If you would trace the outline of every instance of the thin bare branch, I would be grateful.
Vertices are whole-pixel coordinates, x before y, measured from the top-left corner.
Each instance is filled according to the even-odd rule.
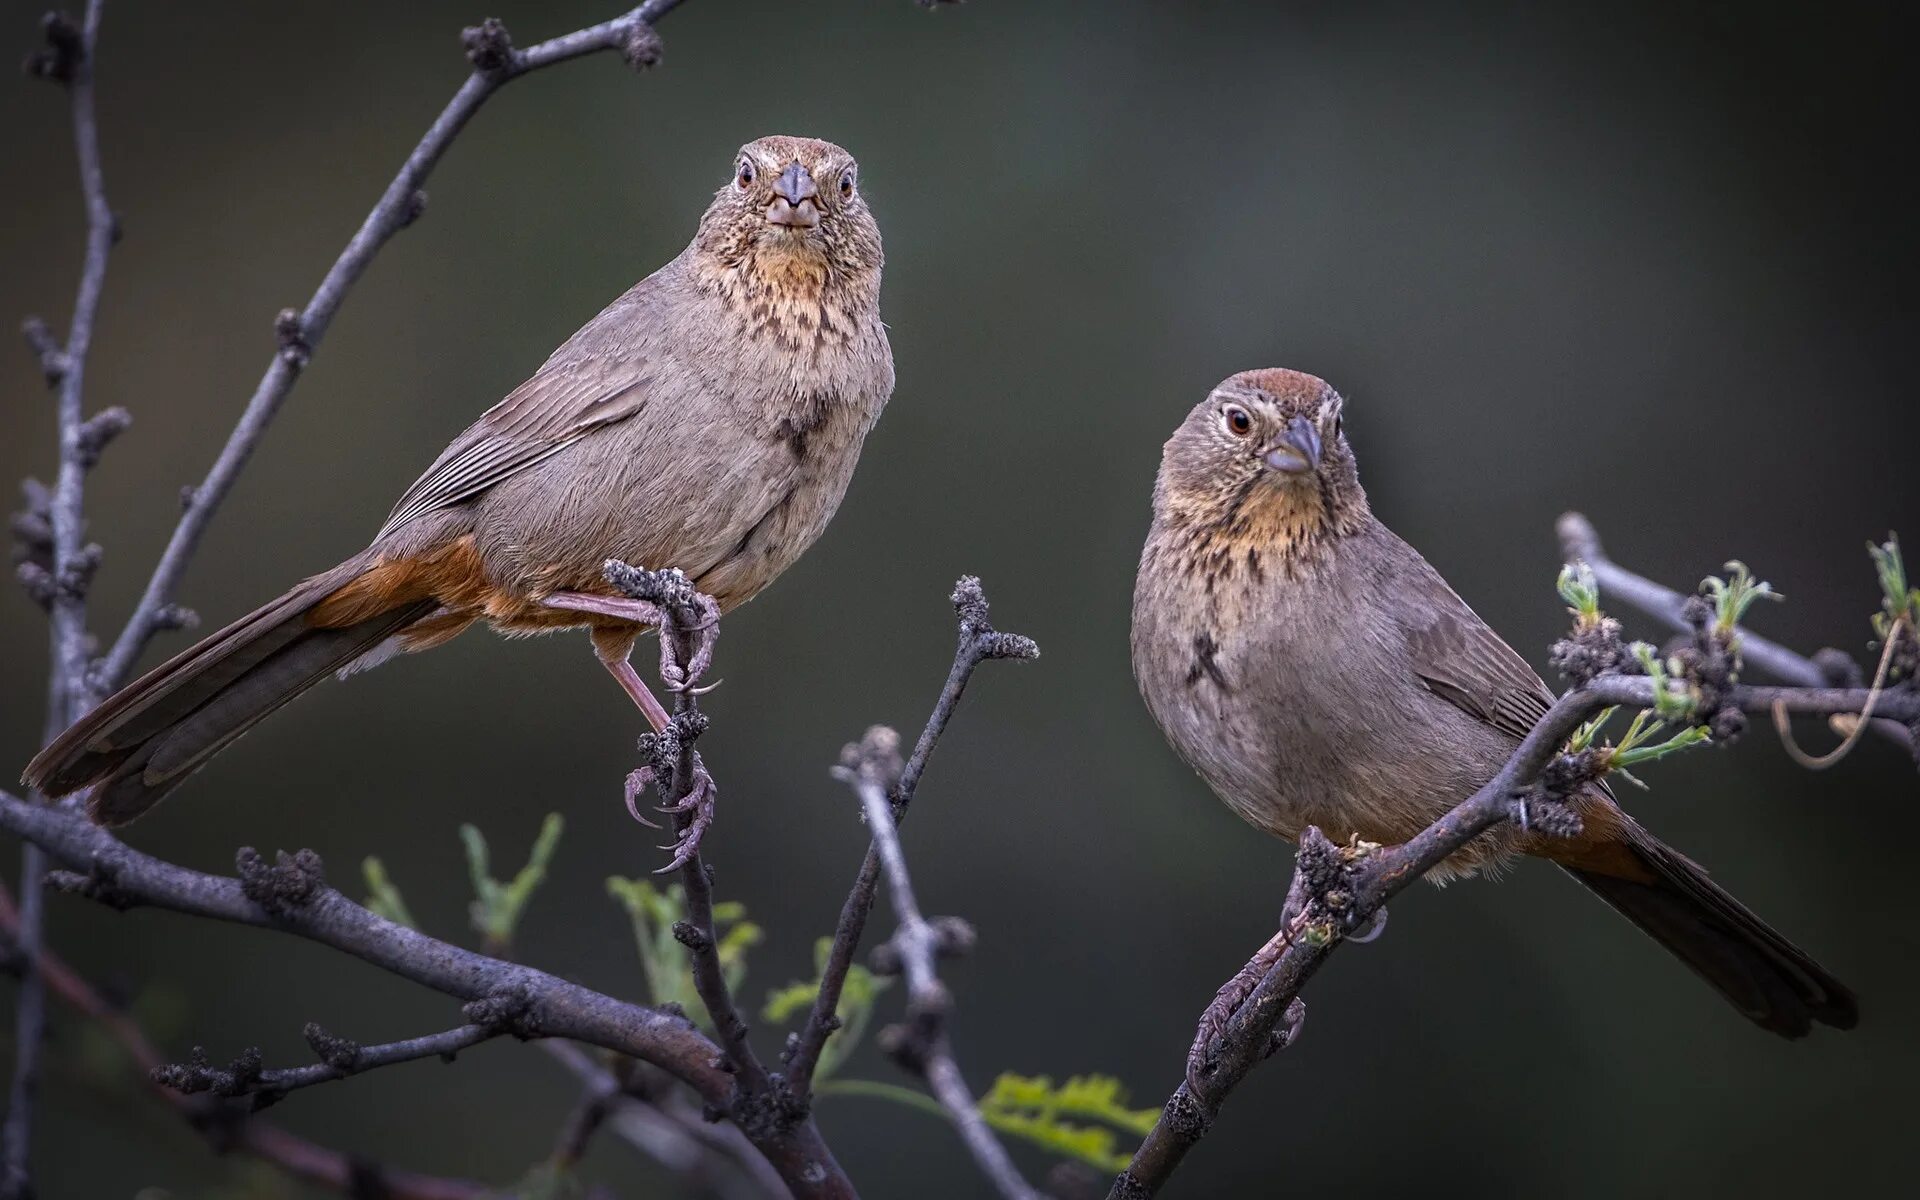
[[[897,733],[875,726],[858,746],[850,746],[839,772],[860,799],[888,885],[899,928],[889,944],[908,983],[908,1024],[893,1030],[882,1042],[895,1061],[921,1075],[950,1117],[982,1172],[1005,1200],[1039,1200],[981,1114],[953,1056],[946,1024],[952,998],[935,971],[935,957],[957,950],[956,942],[971,942],[971,932],[950,934],[925,918],[912,889],[890,793],[901,777]]]
[[[249,1049],[224,1068],[213,1067],[198,1048],[188,1062],[163,1064],[152,1072],[154,1082],[184,1094],[210,1093],[225,1097],[254,1095],[259,1108],[295,1090],[342,1079],[378,1068],[435,1056],[451,1063],[458,1051],[513,1031],[510,1024],[474,1022],[434,1034],[366,1047],[331,1034],[312,1022],[305,1027],[304,1036],[322,1061],[301,1068],[263,1069],[258,1049]]]
[[[659,56],[659,42],[651,26],[679,5],[680,0],[648,0],[620,17],[521,49],[514,48],[503,27],[495,20],[467,30],[466,43],[473,70],[409,156],[303,308],[282,313],[276,325],[279,346],[220,453],[203,481],[191,489],[186,507],[131,617],[95,674],[96,687],[109,691],[125,678],[152,636],[165,626],[176,589],[210,521],[326,333],[348,292],[389,238],[419,217],[425,202],[424,183],[446,150],[486,100],[507,83],[533,71],[602,51],[619,50],[636,66],[651,65]]]
[[[221,1107],[213,1097],[191,1097],[164,1088],[151,1078],[163,1061],[141,1028],[123,1010],[108,1002],[92,984],[55,954],[46,951],[40,965],[50,992],[73,1010],[100,1026],[126,1053],[147,1087],[182,1116],[186,1125],[198,1132],[216,1153],[240,1152],[263,1160],[297,1177],[352,1195],[381,1195],[397,1200],[484,1200],[497,1194],[480,1183],[382,1167],[305,1140],[263,1120]],[[6,889],[0,886],[0,933],[18,934],[19,913]]]
[[[896,823],[904,820],[925,770],[978,664],[996,658],[1028,661],[1038,657],[1039,647],[1031,638],[996,631],[989,618],[989,605],[978,577],[963,576],[950,597],[959,622],[956,649],[945,684],[911,754],[889,796]],[[818,991],[788,1057],[787,1083],[796,1097],[809,1097],[815,1071],[828,1038],[840,1027],[837,1011],[846,978],[874,901],[881,867],[878,842],[871,843],[837,920]]]
[[[50,740],[87,707],[87,594],[100,551],[84,544],[84,477],[111,434],[105,424],[91,433],[84,412],[85,372],[116,224],[106,196],[95,107],[94,66],[104,0],[90,0],[81,26],[75,29],[64,16],[50,13],[43,24],[48,45],[32,62],[66,86],[87,228],[84,258],[66,342],[60,348],[42,321],[30,320],[24,329],[48,381],[57,386],[58,471],[45,516],[50,543],[45,592],[50,624],[50,663],[45,737]],[[45,985],[38,967],[44,939],[43,895],[29,886],[22,900],[15,940],[22,968],[14,1021],[15,1064],[0,1132],[0,1196],[10,1200],[32,1194],[31,1150],[44,1040]],[[37,879],[47,867],[42,849],[29,843],[22,848],[21,868],[24,879]]]
[[[784,1183],[734,1124],[707,1121],[697,1108],[681,1103],[662,1081],[651,1086],[636,1073],[624,1080],[579,1047],[567,1042],[548,1040],[541,1047],[581,1081],[589,1097],[610,1095],[616,1098],[607,1117],[610,1132],[648,1158],[675,1173],[697,1193],[721,1200],[785,1200],[789,1193]]]

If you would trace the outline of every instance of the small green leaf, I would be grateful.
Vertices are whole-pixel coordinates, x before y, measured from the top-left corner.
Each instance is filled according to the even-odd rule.
[[[1622,772],[1623,768],[1644,762],[1650,762],[1710,740],[1710,733],[1705,727],[1692,726],[1680,730],[1665,741],[1655,744],[1621,745],[1614,753],[1611,759],[1611,768],[1617,772]],[[1655,729],[1661,728],[1656,724]]]
[[[505,885],[492,877],[490,870],[490,851],[483,834],[472,824],[462,824],[460,831],[475,898],[470,906],[471,919],[475,929],[495,948],[510,945],[520,917],[545,877],[564,828],[564,820],[558,813],[547,815],[531,850],[527,864]]]
[[[1011,1073],[1001,1075],[978,1103],[978,1111],[989,1126],[1002,1133],[1024,1140],[1059,1156],[1076,1160],[1110,1173],[1126,1169],[1131,1156],[1120,1152],[1116,1130],[1136,1138],[1145,1136],[1160,1116],[1159,1109],[1127,1110],[1125,1093],[1116,1079],[1100,1075],[1072,1077],[1056,1089],[1048,1077],[1027,1077]],[[819,1096],[865,1096],[900,1103],[944,1118],[949,1114],[935,1099],[911,1088],[868,1080],[839,1080],[820,1085]]]
[[[376,915],[398,924],[417,929],[418,925],[410,913],[398,888],[392,882],[379,857],[369,856],[363,860],[363,875],[369,894],[364,906]]]
[[[1569,739],[1565,752],[1569,754],[1577,754],[1592,746],[1599,732],[1616,712],[1616,708],[1608,707],[1579,727]]]
[[[865,967],[855,963],[848,966],[835,1012],[842,1025],[825,1043],[814,1073],[817,1081],[831,1077],[860,1044],[868,1027],[876,999],[893,981],[875,975]],[[796,982],[770,992],[762,1010],[764,1019],[777,1024],[783,1023],[810,1009],[818,995],[832,941],[822,937],[815,944],[815,976],[810,982]]]
[[[1557,580],[1557,590],[1581,626],[1588,626],[1600,621],[1599,603],[1600,593],[1594,573],[1585,561],[1564,565]]]
[[[1890,636],[1894,624],[1904,618],[1912,628],[1920,628],[1920,587],[1911,586],[1896,535],[1890,532],[1886,541],[1878,545],[1869,544],[1868,550],[1874,564],[1882,593],[1882,608],[1873,616],[1873,627],[1878,638],[1884,640]]]
[[[623,906],[631,921],[636,946],[651,1003],[657,1006],[674,1003],[710,1032],[713,1024],[695,986],[688,951],[673,937],[673,925],[685,919],[685,890],[677,883],[662,889],[649,880],[611,877],[606,881],[609,895]],[[737,903],[724,903],[713,906],[716,943],[722,974],[730,990],[736,990],[746,977],[748,950],[764,937],[760,926],[746,920],[746,907]]]
[[[1755,581],[1749,568],[1737,559],[1725,563],[1727,578],[1709,576],[1700,583],[1715,607],[1715,631],[1723,636],[1730,636],[1754,602],[1762,598],[1784,600],[1783,596],[1773,590],[1768,583]]]
[[[1669,664],[1661,662],[1652,646],[1643,642],[1635,642],[1628,648],[1644,669],[1653,686],[1655,714],[1663,718],[1684,717],[1692,713],[1695,706],[1695,699],[1686,693],[1673,691],[1670,687]]]

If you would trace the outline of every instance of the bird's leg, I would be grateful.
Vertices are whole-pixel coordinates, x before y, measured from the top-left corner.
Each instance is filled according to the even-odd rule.
[[[695,593],[701,619],[688,630],[693,636],[693,649],[688,663],[680,664],[673,637],[660,638],[660,671],[668,690],[678,692],[696,684],[711,664],[714,644],[718,635],[719,609],[711,597]],[[646,601],[576,592],[554,592],[543,598],[542,603],[550,607],[599,615],[661,629],[666,628],[666,616],[657,605]]]
[[[595,629],[591,636],[596,656],[603,666],[640,709],[655,733],[666,730],[670,720],[669,714],[642,681],[629,659],[635,637],[628,631]]]
[[[695,687],[711,663],[720,613],[714,600],[701,594],[697,598],[700,621],[687,630],[693,642],[685,664],[680,663],[675,637],[660,607],[649,602],[563,591],[549,595],[544,602],[552,607],[616,618],[636,626],[652,625],[661,631],[661,676],[672,691],[699,690]],[[718,790],[696,752],[691,757],[691,775],[683,795],[675,798],[665,796],[672,771],[653,762],[628,774],[623,796],[630,815],[648,827],[659,827],[641,813],[638,800],[648,786],[659,786],[666,801],[657,809],[676,818],[677,841],[661,848],[673,850],[673,860],[657,874],[675,871],[692,859],[713,819]],[[659,735],[686,736],[674,728],[673,718],[644,684],[629,659],[637,634],[624,627],[595,627],[590,634],[597,657],[645,715],[657,738],[649,744],[660,749]]]

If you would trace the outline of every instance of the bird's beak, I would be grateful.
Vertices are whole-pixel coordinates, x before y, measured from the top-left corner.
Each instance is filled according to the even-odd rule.
[[[1265,451],[1264,459],[1268,466],[1287,475],[1302,475],[1316,471],[1320,464],[1323,450],[1321,439],[1315,425],[1303,417],[1296,416],[1290,422],[1279,443]]]
[[[820,215],[816,202],[817,190],[813,178],[807,168],[797,162],[788,165],[773,185],[774,197],[765,210],[766,218],[771,224],[799,230],[809,229],[818,226]]]

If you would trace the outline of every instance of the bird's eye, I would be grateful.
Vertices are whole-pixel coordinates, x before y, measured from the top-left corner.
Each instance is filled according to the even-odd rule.
[[[756,169],[751,161],[743,158],[738,165],[736,180],[738,188],[745,190],[753,184],[757,176]]]
[[[1229,404],[1222,409],[1223,424],[1230,433],[1238,437],[1244,437],[1252,433],[1253,421],[1250,412],[1237,405]]]
[[[1343,436],[1343,416],[1336,414],[1333,426],[1333,431],[1336,438]]]
[[[849,169],[842,173],[839,183],[840,194],[844,198],[850,198],[854,191],[855,182],[853,170]]]

